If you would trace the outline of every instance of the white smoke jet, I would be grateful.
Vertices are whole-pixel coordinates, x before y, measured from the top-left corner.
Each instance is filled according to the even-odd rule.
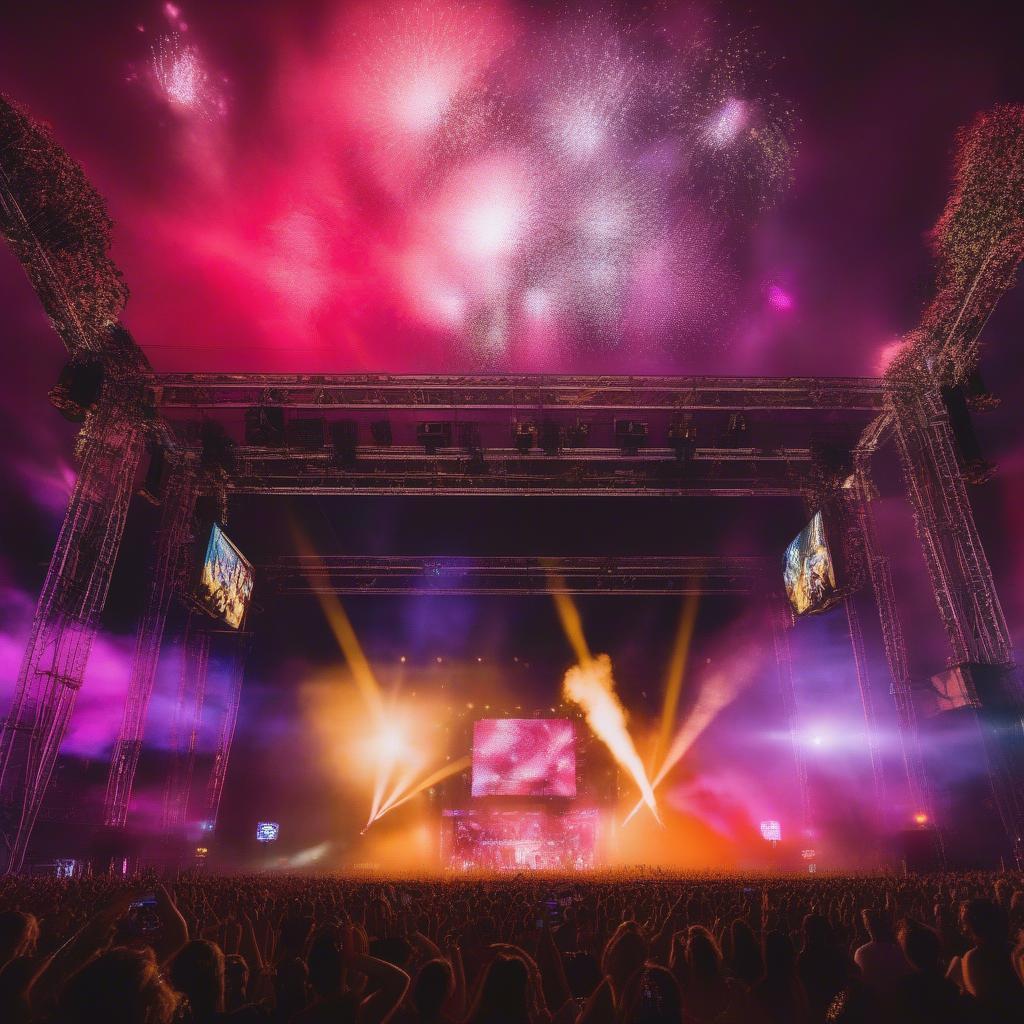
[[[634,779],[642,795],[642,802],[647,804],[657,821],[661,822],[652,786],[628,730],[626,713],[615,692],[611,661],[607,654],[601,654],[566,671],[563,683],[564,696],[582,708],[589,726],[606,745],[619,765],[626,769]]]

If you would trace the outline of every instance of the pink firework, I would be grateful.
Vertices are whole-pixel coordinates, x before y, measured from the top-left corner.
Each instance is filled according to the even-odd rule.
[[[226,111],[225,100],[214,79],[208,70],[195,46],[182,43],[177,35],[160,37],[152,51],[152,74],[158,93],[173,109],[208,119],[222,116]]]

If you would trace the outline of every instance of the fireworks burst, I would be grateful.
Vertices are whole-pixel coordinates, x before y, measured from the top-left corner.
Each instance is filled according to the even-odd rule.
[[[152,48],[151,71],[158,94],[175,110],[211,120],[226,114],[226,101],[217,83],[205,65],[198,50],[194,45],[184,43],[178,34],[162,36]]]
[[[383,320],[395,313],[426,329],[421,342],[456,346],[482,364],[559,363],[561,355],[641,340],[644,347],[706,345],[723,332],[735,308],[735,255],[752,223],[790,179],[792,114],[764,82],[764,59],[744,40],[717,45],[709,22],[680,37],[650,18],[614,13],[534,17],[489,0],[384,0],[342,8],[310,52],[298,50],[288,59],[266,121],[275,141],[280,197],[259,233],[280,240],[281,259],[244,259],[250,225],[238,229],[243,273],[275,261],[261,283],[285,302],[293,265],[308,267],[309,286],[288,313],[303,332],[313,323],[335,334],[338,310],[361,319],[363,337],[377,310]],[[197,48],[178,33],[160,38],[152,53],[151,82],[170,109],[193,118],[214,119],[226,111],[222,92]],[[315,224],[292,215],[314,210]],[[251,166],[242,152],[233,165]]]

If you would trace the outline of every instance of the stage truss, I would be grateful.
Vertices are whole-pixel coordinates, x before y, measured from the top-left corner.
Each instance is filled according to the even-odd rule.
[[[0,745],[0,821],[10,869],[20,870],[74,704],[113,571],[144,439],[182,466],[199,465],[200,477],[179,476],[168,492],[154,560],[154,580],[140,623],[129,696],[108,782],[104,817],[114,829],[124,824],[164,623],[195,493],[235,494],[314,494],[784,497],[821,498],[821,452],[845,449],[856,469],[849,479],[861,506],[856,517],[881,623],[911,791],[927,802],[927,782],[920,766],[906,651],[886,562],[877,552],[871,525],[869,459],[879,446],[894,439],[952,660],[1003,669],[1006,683],[989,720],[990,774],[1007,835],[1024,864],[1024,773],[1020,770],[1022,698],[1012,674],[1010,637],[964,486],[941,387],[962,384],[977,362],[978,335],[1020,261],[1019,217],[993,221],[1001,231],[964,271],[962,294],[944,294],[939,309],[906,343],[885,380],[496,375],[429,376],[359,375],[157,374],[117,320],[127,294],[109,257],[109,219],[78,167],[44,129],[0,98],[6,132],[0,144],[0,229],[13,247],[77,367],[101,366],[104,386],[88,407],[78,446],[79,474],[47,573]],[[175,778],[190,777],[209,641],[190,637],[176,727]],[[280,585],[372,594],[385,574],[338,562],[319,573],[293,564],[276,565]],[[216,808],[227,762],[241,677],[239,667],[221,732],[206,805]],[[536,566],[503,572],[493,564],[473,578],[474,594],[539,579]],[[583,593],[614,592],[600,566],[588,567],[567,584]],[[793,698],[786,629],[776,629],[776,647],[784,704]],[[169,784],[164,819],[173,824],[184,812],[182,784]],[[389,576],[394,585],[422,587],[425,564]],[[646,594],[674,584],[635,570],[632,577]],[[85,238],[95,265],[65,259]],[[850,608],[850,635],[859,661],[859,619]],[[992,197],[969,196],[986,210]]]

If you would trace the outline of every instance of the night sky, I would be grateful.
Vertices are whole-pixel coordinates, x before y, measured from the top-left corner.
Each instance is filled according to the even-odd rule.
[[[106,199],[114,222],[113,253],[132,292],[124,319],[157,369],[396,371],[519,370],[871,376],[918,317],[933,280],[926,236],[948,196],[954,131],[994,102],[1024,102],[1019,5],[793,3],[604,5],[573,21],[558,4],[404,5],[401,17],[387,4],[224,2],[165,10],[161,3],[59,4],[41,0],[6,11],[0,43],[0,89],[49,124]],[[255,560],[289,549],[284,515],[295,514],[324,549],[374,553],[779,553],[804,523],[799,501],[444,501],[243,499],[233,503],[229,531]],[[643,83],[672,81],[671,46],[709,32],[702,54],[729,54],[750,117],[784,122],[792,175],[762,211],[736,168],[721,192],[717,165],[681,171],[669,116],[638,105],[634,123],[609,123],[609,152],[586,170],[548,145],[528,117],[562,86],[578,38],[597,82],[618,62]],[[0,307],[8,357],[0,386],[0,702],[9,699],[36,595],[74,474],[73,431],[44,400],[63,362],[63,350],[13,256],[0,246]],[[256,817],[290,817],[295,849],[351,822],[345,812],[318,813],[330,786],[305,743],[304,689],[338,654],[314,602],[277,602],[257,585],[254,649],[223,815],[223,829],[240,845]],[[546,705],[571,659],[548,599],[353,599],[347,607],[370,655],[389,673],[404,653],[429,688],[444,678],[444,663],[495,665],[486,685]],[[981,374],[1003,404],[975,421],[996,479],[970,492],[1018,649],[1024,630],[1024,546],[1017,527],[1024,486],[1018,395],[1024,373],[1016,348],[1024,323],[1024,291],[1007,295],[985,330]],[[136,500],[99,639],[66,752],[103,760],[116,730],[155,511]],[[625,703],[641,717],[655,713],[678,608],[672,601],[609,599],[581,604],[593,647],[612,653]],[[775,797],[735,766],[783,756],[771,671],[764,667],[700,747],[712,797],[753,817]],[[401,110],[416,121],[390,127],[390,84],[424,34],[458,73],[490,83],[472,98],[495,124],[460,112],[458,139],[438,156],[417,135],[432,109]],[[548,197],[464,242],[457,203],[498,181],[513,198],[544,191],[551,174],[570,181],[559,202],[619,188],[607,238],[558,250],[523,243],[565,226],[567,213]],[[878,507],[920,678],[940,669],[946,656],[904,505],[890,486]],[[828,617],[808,626],[796,646],[807,662],[800,695],[810,723],[854,714],[839,625]],[[718,599],[701,606],[695,665],[739,644],[761,644],[740,603]],[[193,47],[204,64],[199,97],[177,104],[159,78],[180,48]],[[175,668],[163,666],[147,738],[162,746]],[[666,86],[665,110],[721,109],[715,96],[681,100]],[[886,701],[885,665],[869,625],[873,680],[880,705]],[[864,768],[856,750],[820,773],[854,776]],[[516,61],[533,39],[536,63]]]

